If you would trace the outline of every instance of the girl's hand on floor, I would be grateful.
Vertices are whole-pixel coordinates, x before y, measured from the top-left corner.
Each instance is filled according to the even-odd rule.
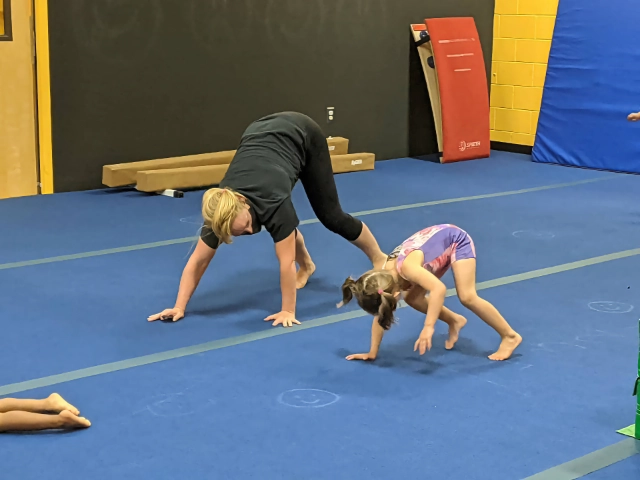
[[[148,317],[148,321],[150,322],[158,320],[170,320],[174,322],[184,318],[184,310],[177,308],[172,308],[170,309],[166,309],[159,313],[155,315]]]
[[[285,327],[292,327],[294,323],[298,325],[302,323],[298,321],[293,313],[286,311],[282,311],[278,313],[270,316],[265,319],[265,321],[273,321],[272,326],[276,326],[281,324]]]
[[[432,343],[432,337],[434,333],[434,327],[424,327],[419,337],[414,346],[414,351],[419,349],[420,355],[424,355],[427,351],[431,349]]]
[[[364,353],[362,354],[353,354],[346,357],[347,360],[356,360],[371,361],[375,360],[376,357],[368,353]]]

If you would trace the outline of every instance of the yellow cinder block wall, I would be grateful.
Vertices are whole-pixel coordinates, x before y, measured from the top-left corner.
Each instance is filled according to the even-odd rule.
[[[495,11],[490,103],[491,109],[491,140],[513,144],[533,146],[536,132],[549,55],[559,0],[496,0]]]
[[[4,6],[2,0],[0,0],[0,35],[4,35],[4,14],[3,10]]]

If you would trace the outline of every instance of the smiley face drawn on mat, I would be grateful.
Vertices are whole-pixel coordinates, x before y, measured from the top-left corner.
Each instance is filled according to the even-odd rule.
[[[622,314],[631,312],[634,308],[634,306],[629,304],[619,302],[605,301],[597,301],[595,302],[589,302],[588,307],[592,310],[604,313],[609,313]]]
[[[281,393],[278,398],[278,402],[284,405],[296,408],[321,408],[336,403],[340,398],[337,394],[323,390],[315,389],[294,389]]]

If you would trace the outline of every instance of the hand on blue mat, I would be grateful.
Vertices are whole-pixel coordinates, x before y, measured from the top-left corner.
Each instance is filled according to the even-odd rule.
[[[298,325],[302,323],[298,321],[293,313],[286,311],[282,311],[278,313],[265,318],[265,321],[273,321],[272,326],[276,326],[281,324],[285,327],[291,327],[294,323]]]
[[[170,309],[165,309],[160,313],[148,317],[148,321],[150,322],[158,320],[169,321],[175,322],[179,320],[184,317],[184,310],[177,308],[172,308]]]
[[[368,353],[364,353],[362,354],[353,354],[346,357],[347,360],[356,360],[371,361],[375,360],[375,356]]]
[[[425,326],[422,331],[419,337],[414,346],[414,351],[419,350],[421,356],[427,351],[431,349],[432,343],[432,337],[434,333],[434,328]]]
[[[631,121],[639,121],[640,119],[640,112],[636,113],[632,113],[628,116],[628,120]]]

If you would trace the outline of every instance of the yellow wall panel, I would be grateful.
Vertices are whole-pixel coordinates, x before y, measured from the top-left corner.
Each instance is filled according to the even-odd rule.
[[[518,0],[496,0],[495,5],[495,14],[518,14]]]
[[[558,0],[518,0],[518,14],[532,15],[547,15],[556,16],[559,2]],[[497,9],[497,3],[496,5],[496,11]]]
[[[515,86],[514,89],[513,104],[512,108],[524,110],[538,111],[540,110],[543,91],[543,87],[525,87]]]
[[[491,101],[490,106],[493,107],[509,108],[513,108],[514,100],[514,86],[508,85],[495,85],[491,97]]]
[[[512,143],[513,134],[510,132],[503,132],[496,130],[491,130],[491,141],[494,142]]]
[[[534,145],[535,138],[535,135],[517,133],[513,133],[512,136],[512,141],[511,143],[519,145],[523,145],[532,146]]]
[[[512,134],[513,133],[500,131],[492,130],[490,133],[490,140],[493,141],[501,142],[506,143],[512,143]]]
[[[543,87],[545,82],[547,70],[547,64],[535,64],[534,67],[533,82],[533,86],[539,87]]]
[[[559,0],[496,0],[494,14],[494,34],[490,108],[491,140],[522,145],[533,145],[538,121]]]
[[[516,56],[515,60],[519,62],[525,62],[546,64],[548,61],[551,45],[551,41],[546,40],[517,39],[519,40],[515,40],[516,44]]]
[[[539,118],[539,112],[532,112],[531,125],[531,133],[536,135]]]
[[[532,115],[531,111],[507,109],[496,109],[496,120],[495,124],[496,130],[508,132],[524,133],[531,134]]]
[[[499,38],[535,38],[536,30],[536,16],[501,15],[499,29]]]
[[[517,40],[513,39],[495,39],[493,45],[493,52],[492,56],[494,61],[509,61],[511,62],[516,61],[516,44]]]
[[[534,64],[530,64],[511,62],[496,62],[497,83],[501,85],[526,86],[533,86]]]
[[[555,25],[555,16],[537,16],[536,19],[536,32],[535,39],[542,39],[551,40],[553,37],[553,33]]]

